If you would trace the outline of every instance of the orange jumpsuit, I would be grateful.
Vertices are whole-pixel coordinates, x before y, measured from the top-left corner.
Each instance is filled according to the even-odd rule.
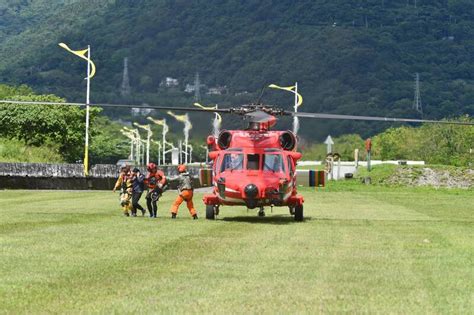
[[[191,215],[191,216],[195,217],[197,214],[192,201],[193,195],[193,191],[191,178],[189,173],[186,172],[179,175],[179,183],[178,188],[179,194],[172,205],[171,209],[171,213],[176,215],[179,207],[183,201],[186,201],[187,207]]]

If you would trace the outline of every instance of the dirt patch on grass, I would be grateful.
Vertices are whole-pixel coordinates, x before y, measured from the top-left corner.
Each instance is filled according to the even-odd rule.
[[[444,187],[447,188],[459,188],[468,189],[474,187],[474,169],[458,168],[443,168],[419,167],[398,167],[393,174],[384,180],[384,184],[393,185],[416,186],[430,186],[438,188]]]

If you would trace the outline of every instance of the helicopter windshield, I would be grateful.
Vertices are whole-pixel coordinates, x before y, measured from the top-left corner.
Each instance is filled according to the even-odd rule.
[[[265,154],[264,157],[264,164],[263,169],[264,171],[283,172],[284,170],[283,158],[281,154]]]
[[[258,154],[248,154],[247,157],[247,169],[250,170],[259,170],[260,160],[260,155]]]
[[[227,170],[242,170],[244,157],[242,153],[228,153],[224,155],[221,165],[221,167],[220,171],[223,172]]]

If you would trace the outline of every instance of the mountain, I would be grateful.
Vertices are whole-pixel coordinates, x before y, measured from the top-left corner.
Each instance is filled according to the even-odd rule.
[[[202,104],[217,102],[223,106],[257,99],[263,86],[273,83],[290,86],[297,80],[305,101],[300,111],[354,114],[420,117],[412,108],[416,73],[420,76],[420,93],[425,118],[437,119],[474,113],[474,2],[470,0],[403,0],[398,1],[374,0],[302,0],[298,1],[246,0],[158,0],[56,1],[0,0],[0,83],[29,84],[41,93],[53,93],[71,100],[82,100],[84,84],[81,80],[85,66],[83,61],[68,54],[56,45],[64,41],[76,50],[91,44],[93,58],[99,71],[93,80],[92,99],[96,102],[151,102],[163,105],[185,105],[193,103],[193,94],[183,92],[186,84],[193,84],[198,71],[201,83],[209,87],[227,87],[224,95],[207,95],[202,88]],[[359,133],[365,137],[389,126],[382,123],[303,121],[301,133],[307,139],[320,139],[328,134]],[[263,101],[291,108],[292,97],[289,93],[267,89],[263,95]],[[124,57],[129,59],[129,73],[132,95],[120,96]],[[179,79],[179,87],[165,88],[159,85],[167,77]],[[117,117],[127,115],[122,111],[108,111],[109,115]],[[289,121],[283,121],[283,127],[289,127]]]

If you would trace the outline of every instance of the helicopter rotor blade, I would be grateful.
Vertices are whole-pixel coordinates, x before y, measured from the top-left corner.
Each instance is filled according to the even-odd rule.
[[[128,108],[138,108],[162,110],[170,110],[190,112],[226,113],[248,116],[250,120],[257,122],[268,120],[268,116],[273,115],[277,115],[294,116],[304,118],[327,119],[347,120],[370,121],[399,122],[426,123],[450,124],[463,125],[474,125],[474,122],[462,121],[434,120],[403,118],[368,116],[347,115],[318,113],[296,112],[279,110],[275,110],[268,112],[266,108],[252,108],[249,104],[247,108],[243,106],[239,108],[229,108],[207,109],[188,107],[156,106],[152,105],[113,104],[88,104],[92,107],[105,107]],[[60,102],[23,101],[5,100],[0,100],[0,104],[37,105],[75,106],[86,106],[86,103]]]
[[[285,114],[287,115],[299,117],[304,118],[327,119],[347,120],[370,121],[398,122],[426,123],[448,124],[465,125],[474,125],[474,122],[462,121],[435,120],[416,119],[406,118],[381,117],[373,116],[360,116],[350,115],[332,114],[318,113],[296,112],[292,112],[286,111]]]
[[[105,107],[128,108],[137,108],[163,110],[188,111],[197,112],[228,113],[232,110],[223,108],[217,109],[206,109],[187,107],[158,106],[145,104],[143,105],[121,104],[89,104],[89,106],[94,107]],[[44,105],[67,106],[86,106],[86,103],[62,102],[58,102],[24,101],[20,101],[0,100],[0,103],[6,104],[29,105]]]

